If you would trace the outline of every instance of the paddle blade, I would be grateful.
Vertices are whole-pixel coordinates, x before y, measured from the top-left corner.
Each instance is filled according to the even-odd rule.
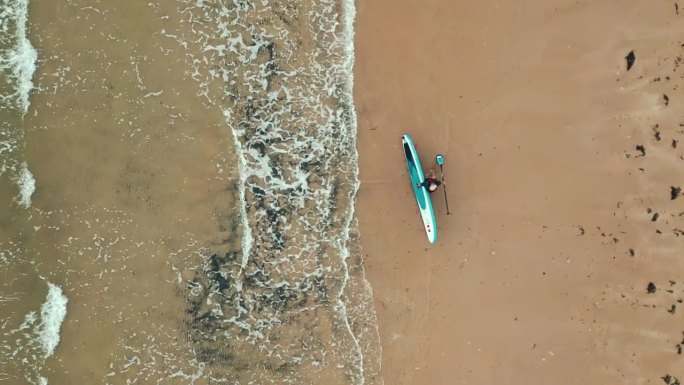
[[[436,164],[440,166],[444,164],[444,156],[440,154],[436,156]]]

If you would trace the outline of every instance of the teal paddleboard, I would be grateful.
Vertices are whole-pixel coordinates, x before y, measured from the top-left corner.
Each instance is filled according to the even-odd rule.
[[[437,230],[436,221],[429,193],[426,187],[420,185],[425,179],[423,171],[420,162],[418,154],[411,138],[408,134],[404,134],[402,140],[405,158],[409,174],[412,189],[414,193],[425,229],[426,234],[430,243],[435,243],[437,239]]]

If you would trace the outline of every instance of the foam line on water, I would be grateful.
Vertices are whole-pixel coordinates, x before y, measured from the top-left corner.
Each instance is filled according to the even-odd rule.
[[[0,56],[0,69],[10,71],[12,75],[15,90],[13,94],[5,95],[0,95],[4,99],[14,99],[23,113],[26,113],[30,104],[29,97],[30,93],[34,86],[32,81],[33,75],[36,69],[37,52],[28,39],[27,23],[28,25],[28,0],[9,0],[4,6],[3,13],[0,17],[0,26],[4,32],[14,25],[14,45]]]
[[[239,141],[234,130],[230,129],[233,136],[233,142],[236,149],[238,160],[239,186],[238,189],[240,215],[242,222],[242,249],[241,268],[244,269],[246,267],[251,249],[252,243],[252,237],[247,215],[245,195],[246,181],[245,164],[245,160],[240,149]],[[224,110],[224,116],[227,120],[231,114],[228,110]]]
[[[45,300],[42,304],[39,311],[33,310],[26,313],[22,322],[15,329],[7,329],[8,322],[0,323],[0,333],[5,342],[0,348],[0,363],[4,364],[12,361],[14,366],[22,372],[27,382],[34,385],[47,384],[47,379],[43,376],[47,359],[53,355],[60,340],[60,330],[67,313],[67,298],[60,287],[50,282],[46,282],[48,290]]]
[[[67,313],[67,305],[68,299],[63,293],[60,287],[54,284],[48,282],[48,292],[47,297],[41,308],[41,325],[39,335],[43,352],[46,358],[52,355],[60,340],[60,331],[61,325],[65,318]]]
[[[354,333],[351,327],[346,305],[341,298],[349,281],[349,267],[347,263],[349,256],[349,249],[348,244],[350,236],[350,231],[351,223],[355,213],[355,200],[359,188],[358,163],[358,153],[356,149],[357,116],[353,99],[353,85],[354,81],[353,68],[355,58],[354,53],[354,23],[356,11],[354,0],[346,0],[343,7],[344,17],[343,17],[345,37],[344,36],[345,57],[346,59],[342,66],[342,71],[347,73],[348,87],[344,95],[348,99],[348,103],[350,110],[350,126],[352,146],[353,150],[351,156],[354,166],[351,171],[353,175],[354,185],[350,195],[350,201],[351,203],[344,221],[342,235],[338,246],[340,250],[340,257],[344,266],[344,276],[342,286],[337,298],[337,305],[349,334],[353,341],[358,359],[357,365],[359,372],[359,384],[363,385],[365,381],[363,359],[363,353],[357,337]]]
[[[21,172],[18,178],[17,183],[19,190],[19,196],[17,199],[18,203],[23,207],[26,208],[30,207],[31,203],[31,199],[32,195],[35,191],[36,182],[26,163],[25,162],[22,166]]]

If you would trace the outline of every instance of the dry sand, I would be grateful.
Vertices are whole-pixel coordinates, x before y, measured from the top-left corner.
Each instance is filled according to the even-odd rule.
[[[684,195],[672,200],[672,186],[684,186],[683,42],[684,12],[673,1],[533,2],[362,0],[357,2],[355,97],[358,111],[361,180],[357,209],[368,277],[373,286],[383,350],[383,373],[386,384],[589,384],[657,384],[684,380],[684,355],[677,354],[684,344],[684,262],[681,257],[684,241]],[[402,156],[400,134],[412,133],[424,165],[433,163],[434,155],[443,152],[451,215],[447,216],[441,190],[433,196],[441,237],[433,247],[425,239]],[[627,72],[625,56],[633,49],[637,60]],[[646,291],[650,281],[657,287],[653,294]],[[645,156],[635,146],[644,145]]]

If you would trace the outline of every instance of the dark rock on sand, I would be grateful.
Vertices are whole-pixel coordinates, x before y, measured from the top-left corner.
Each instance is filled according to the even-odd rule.
[[[673,303],[669,310],[668,308],[668,313],[671,313],[669,314],[674,315],[676,311],[676,305],[674,304]]]
[[[653,294],[657,290],[656,286],[653,282],[649,282],[647,286],[647,293],[649,294]]]
[[[659,213],[655,212],[651,219],[652,222],[658,221],[657,220],[659,217]]]
[[[631,69],[635,62],[636,57],[635,56],[634,52],[632,49],[625,58],[627,63],[627,70],[629,71]]]
[[[671,186],[671,200],[675,200],[681,193],[682,189],[680,187],[676,186]]]
[[[669,104],[669,97],[665,94],[663,94],[663,98],[665,106],[668,106]]]

